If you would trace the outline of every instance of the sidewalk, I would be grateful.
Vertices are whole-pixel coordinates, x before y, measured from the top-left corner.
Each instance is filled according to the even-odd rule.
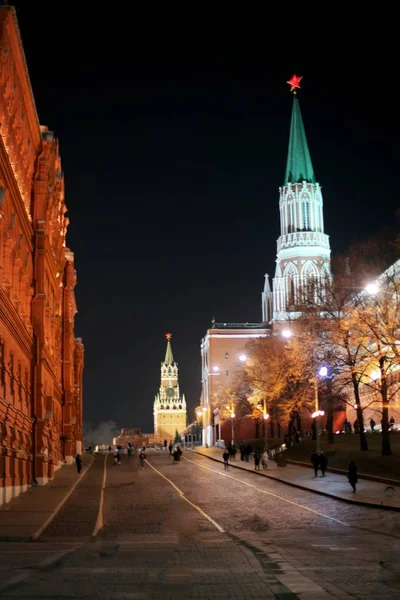
[[[250,462],[241,461],[238,453],[236,461],[230,461],[228,466],[252,472],[259,476],[267,477],[297,488],[307,490],[322,495],[331,497],[345,502],[400,511],[400,486],[392,486],[374,481],[359,479],[356,493],[354,494],[346,476],[327,471],[326,476],[315,478],[311,468],[289,464],[284,467],[278,467],[275,461],[270,460],[267,470],[254,471],[254,461]],[[219,448],[205,448],[200,446],[194,449],[194,453],[206,456],[212,460],[223,463],[222,455],[223,450]]]
[[[70,495],[92,464],[94,459],[93,455],[88,454],[82,456],[82,472],[78,475],[75,464],[62,466],[55,474],[55,478],[45,486],[31,487],[24,493],[0,507],[0,541],[29,541],[37,539]]]

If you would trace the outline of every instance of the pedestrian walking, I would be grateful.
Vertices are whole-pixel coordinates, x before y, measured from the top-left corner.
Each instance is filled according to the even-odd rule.
[[[320,463],[319,454],[315,451],[311,454],[310,458],[314,469],[315,477],[318,477],[318,472]]]
[[[172,456],[173,446],[171,442],[168,447],[169,451],[169,455]]]
[[[256,470],[260,470],[260,466],[261,456],[259,452],[257,450],[254,454],[255,471]]]
[[[242,441],[241,441],[239,445],[240,457],[241,461],[244,461],[245,459],[245,447]]]
[[[140,466],[143,470],[144,468],[145,460],[146,456],[143,450],[141,450],[139,456],[139,460]]]
[[[349,465],[348,476],[349,482],[351,486],[353,489],[353,493],[357,492],[356,491],[356,485],[358,481],[358,469],[354,460],[352,460]]]
[[[263,470],[266,470],[268,467],[268,461],[269,457],[268,456],[268,452],[266,451],[265,450],[262,456],[262,461],[261,459]]]
[[[228,449],[225,449],[223,454],[224,468],[226,470],[228,470],[229,464],[229,453]]]
[[[77,454],[75,458],[76,465],[78,474],[81,473],[82,467],[82,462],[81,455],[79,454]]]
[[[325,475],[325,473],[327,469],[328,463],[328,459],[327,455],[323,452],[321,452],[319,456],[319,465],[321,469],[323,478]]]
[[[371,417],[370,422],[371,432],[373,433],[375,429],[376,423]]]

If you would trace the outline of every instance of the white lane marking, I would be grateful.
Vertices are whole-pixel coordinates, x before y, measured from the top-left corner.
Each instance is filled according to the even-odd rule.
[[[271,492],[264,490],[242,480],[236,478],[223,472],[207,467],[189,459],[185,457],[181,457],[199,467],[216,473],[221,476],[229,478],[258,491],[265,494],[273,497],[283,501],[287,503],[298,507],[310,512],[348,527],[352,526],[335,518],[321,513],[301,504],[291,501],[285,498]]]
[[[58,505],[50,516],[46,521],[31,537],[33,541],[37,540],[43,532],[49,525],[54,518],[69,498],[79,483],[89,470],[94,462],[94,458],[87,468],[81,473],[68,493]]]
[[[22,572],[14,576],[10,579],[1,584],[0,585],[0,592],[1,592],[23,581],[31,576],[32,572],[33,571],[22,571]]]
[[[100,494],[99,508],[96,522],[95,527],[93,531],[92,536],[97,536],[98,533],[103,526],[103,514],[104,496],[104,492],[106,484],[107,462],[107,454],[105,455],[104,466],[102,486]]]
[[[22,568],[19,573],[15,575],[10,579],[0,584],[0,592],[5,590],[20,583],[25,580],[31,577],[35,570],[45,567],[51,566],[55,563],[60,560],[66,555],[75,551],[78,546],[76,546],[67,550],[51,555],[41,562],[36,566],[34,566],[28,570]],[[25,553],[23,550],[22,552],[24,555]]]
[[[146,460],[146,463],[157,473],[163,478],[176,490],[183,500],[184,500],[194,508],[205,518],[214,525],[214,526],[219,532],[224,533],[224,531],[222,527],[207,514],[198,506],[190,501],[189,499],[185,497],[184,492],[179,488],[168,478],[164,475],[151,464]]]

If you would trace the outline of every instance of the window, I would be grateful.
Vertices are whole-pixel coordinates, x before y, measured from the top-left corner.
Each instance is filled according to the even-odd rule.
[[[0,385],[4,386],[5,384],[5,365],[4,344],[4,339],[1,338],[0,341]]]
[[[303,214],[303,228],[304,230],[308,230],[310,229],[309,218],[309,202],[307,198],[305,201],[304,199],[302,204]]]
[[[228,370],[225,372],[226,374],[227,377],[229,375],[229,371]]]
[[[28,371],[29,370],[25,369],[25,401],[27,405],[29,402],[29,386]]]
[[[225,359],[228,359],[229,358],[229,354],[227,351],[225,354]]]
[[[18,363],[18,397],[20,402],[22,403],[22,388],[23,390],[22,381],[22,366],[20,360]]]
[[[15,391],[15,382],[14,363],[14,355],[12,351],[10,354],[10,391],[11,395],[14,395]]]

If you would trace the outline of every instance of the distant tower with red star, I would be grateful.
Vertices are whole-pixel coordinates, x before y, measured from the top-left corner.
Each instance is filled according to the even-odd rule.
[[[187,414],[185,396],[180,396],[178,377],[178,365],[175,361],[172,353],[171,340],[172,334],[167,332],[166,336],[167,344],[165,358],[161,365],[161,381],[159,391],[155,397],[154,406],[154,433],[156,438],[162,442],[167,438],[167,441],[174,440],[177,430],[180,435],[186,429],[187,419]]]
[[[312,282],[317,284],[321,279],[330,275],[330,250],[329,237],[324,233],[323,202],[320,184],[316,182],[296,92],[302,78],[294,75],[288,82],[293,93],[293,103],[287,163],[284,184],[279,190],[280,194],[279,203],[281,234],[277,242],[277,252],[275,276],[271,290],[267,274],[262,299],[263,321],[277,323],[296,318],[295,309],[305,291],[313,289]]]

